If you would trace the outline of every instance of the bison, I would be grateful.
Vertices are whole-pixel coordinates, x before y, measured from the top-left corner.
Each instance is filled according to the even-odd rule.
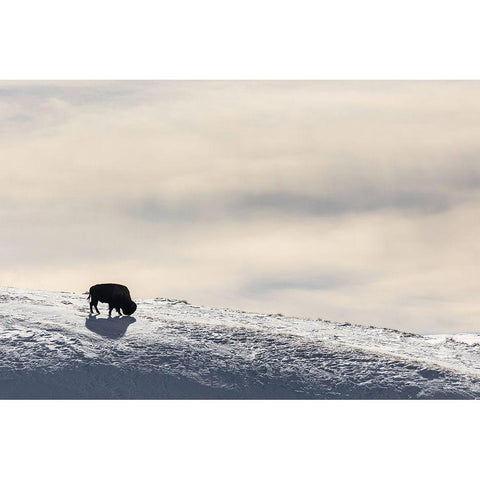
[[[137,307],[136,303],[131,300],[129,289],[125,286],[117,284],[107,283],[109,284],[99,284],[92,286],[89,290],[90,312],[93,313],[93,307],[95,308],[97,313],[100,313],[97,307],[98,302],[108,303],[109,307],[109,317],[114,308],[120,316],[122,314],[121,309],[124,315],[132,315],[135,311]]]

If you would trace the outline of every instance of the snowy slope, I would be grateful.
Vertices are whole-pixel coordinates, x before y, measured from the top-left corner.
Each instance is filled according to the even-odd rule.
[[[138,300],[138,309],[134,317],[107,318],[106,304],[99,304],[100,315],[90,317],[86,294],[25,290],[3,287],[0,291],[0,398],[285,398],[311,398],[328,399],[351,398],[480,398],[480,334],[422,336],[392,330],[315,320],[249,313],[235,310],[201,307],[166,299]]]

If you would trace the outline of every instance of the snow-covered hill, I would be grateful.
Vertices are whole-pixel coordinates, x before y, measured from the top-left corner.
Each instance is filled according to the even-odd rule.
[[[106,304],[98,304],[102,315],[90,316],[86,294],[26,290],[0,287],[0,398],[169,398],[173,399],[188,398],[263,398],[267,399],[306,398],[330,399],[433,398],[480,398],[480,334],[423,336],[386,329],[272,315],[265,315],[233,310],[194,306],[181,301],[164,299],[140,300],[134,317],[107,318]]]

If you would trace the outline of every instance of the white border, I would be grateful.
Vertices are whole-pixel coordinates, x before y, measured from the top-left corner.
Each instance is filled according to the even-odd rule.
[[[169,0],[139,0],[133,1],[85,0],[80,3],[61,0],[5,0],[0,9],[0,43],[1,47],[0,78],[19,79],[324,79],[480,79],[478,56],[479,34],[478,23],[479,3],[469,0],[443,1],[419,0],[334,0],[275,0]]]
[[[367,479],[444,478],[469,478],[477,469],[477,444],[469,434],[479,430],[478,403],[461,401],[181,401],[59,401],[5,401],[0,404],[3,414],[1,442],[3,477],[10,478],[84,479],[89,478],[198,478],[202,479],[287,478],[363,478]]]

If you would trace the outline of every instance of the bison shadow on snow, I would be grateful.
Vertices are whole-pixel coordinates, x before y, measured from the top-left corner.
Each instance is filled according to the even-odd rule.
[[[101,336],[112,339],[117,339],[124,336],[129,325],[137,321],[135,318],[130,316],[119,316],[111,318],[98,318],[94,315],[90,314],[86,319],[85,327],[89,330]]]

